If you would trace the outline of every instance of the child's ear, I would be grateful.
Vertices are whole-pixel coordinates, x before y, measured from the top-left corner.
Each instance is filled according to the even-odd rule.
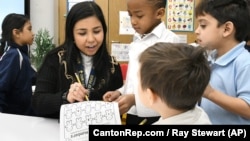
[[[165,8],[160,8],[158,9],[156,15],[157,13],[157,18],[161,19],[165,14]]]
[[[225,23],[224,26],[224,31],[223,36],[225,37],[230,35],[233,34],[234,28],[234,24],[231,22],[229,21]]]
[[[12,30],[12,35],[15,37],[19,37],[20,31],[21,30],[15,29]]]
[[[151,107],[157,100],[158,96],[149,88],[147,88],[147,92],[145,93],[147,93],[147,97],[149,101],[148,102]]]

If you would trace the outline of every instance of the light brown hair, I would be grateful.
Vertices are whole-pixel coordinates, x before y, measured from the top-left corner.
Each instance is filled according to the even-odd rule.
[[[140,65],[140,72],[141,84],[142,90],[149,88],[163,100],[169,106],[176,109],[183,110],[188,110],[193,108],[201,98],[204,91],[209,82],[210,76],[210,68],[207,61],[206,52],[204,48],[200,47],[194,47],[190,45],[182,43],[156,43],[150,47],[145,50],[140,56],[139,61]]]

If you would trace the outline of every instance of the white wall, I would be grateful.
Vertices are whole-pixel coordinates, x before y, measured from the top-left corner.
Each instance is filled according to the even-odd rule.
[[[34,33],[37,33],[38,30],[42,28],[47,28],[45,29],[49,30],[51,36],[54,37],[54,43],[57,44],[58,44],[58,26],[59,28],[58,19],[58,0],[30,0],[30,19],[32,23]]]

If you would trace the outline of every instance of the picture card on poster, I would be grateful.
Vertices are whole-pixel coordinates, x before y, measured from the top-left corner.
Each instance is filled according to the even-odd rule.
[[[180,0],[168,0],[167,3],[166,9],[167,9],[166,15],[167,27],[170,30],[175,31],[179,31],[188,32],[188,31],[192,32],[194,29],[194,14],[195,4],[195,0],[186,0],[188,1]]]

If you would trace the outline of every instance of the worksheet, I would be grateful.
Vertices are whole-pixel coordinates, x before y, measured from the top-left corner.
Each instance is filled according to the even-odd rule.
[[[116,125],[121,125],[121,120],[118,106],[118,102],[92,101],[83,101],[85,102],[80,102],[69,104],[65,104],[61,106],[60,115],[60,141],[88,141],[88,135],[89,129],[88,125],[105,125],[109,124]]]

